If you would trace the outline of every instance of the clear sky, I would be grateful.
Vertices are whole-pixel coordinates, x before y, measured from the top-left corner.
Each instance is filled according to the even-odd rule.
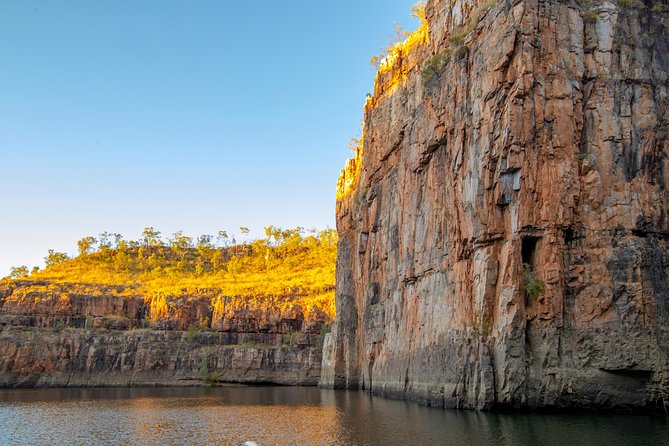
[[[137,238],[144,227],[154,226],[168,236],[179,229],[192,236],[248,226],[257,237],[264,226],[333,228],[336,178],[349,155],[348,141],[358,134],[366,92],[372,91],[374,73],[368,59],[387,43],[396,23],[410,30],[418,25],[409,15],[412,0],[267,1],[235,2],[220,0],[66,0],[60,1],[0,0],[0,265],[0,277],[8,274],[10,266],[40,264],[48,248],[75,254],[77,239],[105,231],[121,233],[128,238]]]

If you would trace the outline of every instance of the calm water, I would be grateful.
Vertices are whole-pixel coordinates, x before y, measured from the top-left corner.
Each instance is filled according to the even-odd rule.
[[[236,445],[250,439],[261,445],[513,445],[669,445],[669,424],[663,416],[498,414],[443,410],[423,407],[410,403],[375,398],[359,392],[328,391],[314,388],[262,387],[229,387],[219,388],[0,390],[0,445]]]

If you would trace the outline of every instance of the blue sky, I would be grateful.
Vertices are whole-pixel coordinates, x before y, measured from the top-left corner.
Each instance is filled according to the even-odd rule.
[[[246,226],[259,236],[264,226],[334,227],[335,187],[338,174],[349,154],[347,141],[358,134],[365,94],[372,89],[374,73],[368,61],[389,39],[396,23],[410,30],[418,26],[408,12],[413,1],[385,0],[321,2],[307,1],[280,2],[274,1],[236,2],[208,0],[100,0],[62,1],[0,0],[0,216],[0,277],[8,273],[10,266],[41,264],[48,248],[75,253],[77,239],[109,230],[136,239],[143,228],[152,225],[168,236],[179,229],[193,236]]]

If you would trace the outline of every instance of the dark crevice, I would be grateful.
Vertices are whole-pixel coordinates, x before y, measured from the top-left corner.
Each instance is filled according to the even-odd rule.
[[[563,231],[563,236],[565,244],[570,244],[575,240],[575,236],[573,228],[570,226]]]
[[[537,244],[540,238],[535,236],[524,236],[522,238],[521,255],[522,263],[532,266],[534,265],[535,256]]]

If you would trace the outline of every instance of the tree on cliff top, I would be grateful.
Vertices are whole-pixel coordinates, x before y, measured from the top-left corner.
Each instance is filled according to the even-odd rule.
[[[51,267],[56,266],[68,261],[71,258],[65,253],[57,252],[52,249],[48,249],[48,255],[44,258],[46,267],[48,268]]]
[[[80,255],[88,255],[93,250],[94,246],[97,241],[94,237],[88,236],[83,238],[77,242]]]
[[[202,293],[224,296],[273,297],[301,295],[305,298],[306,305],[314,305],[329,314],[334,315],[335,262],[338,236],[333,229],[305,231],[302,227],[286,229],[268,225],[265,237],[237,245],[229,245],[227,234],[222,230],[218,239],[224,246],[215,246],[210,235],[200,235],[195,245],[192,238],[178,230],[166,244],[159,240],[160,232],[149,226],[138,241],[118,239],[115,244],[110,243],[113,234],[105,233],[99,237],[97,247],[93,237],[85,237],[79,242],[80,256],[70,259],[66,254],[49,250],[46,269],[33,271],[29,278],[72,286],[72,292],[86,292],[88,285],[109,285],[121,287],[127,295],[164,296],[185,296]],[[28,269],[19,268],[14,272],[15,278],[28,276]]]
[[[11,267],[9,277],[12,278],[20,278],[28,276],[30,273],[27,266],[21,266],[17,267]]]

